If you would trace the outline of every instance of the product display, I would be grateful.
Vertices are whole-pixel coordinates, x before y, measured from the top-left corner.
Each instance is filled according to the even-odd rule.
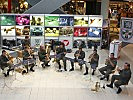
[[[16,25],[30,25],[30,16],[28,15],[16,15]]]
[[[1,26],[1,35],[4,36],[15,36],[15,26]]]
[[[34,26],[30,27],[30,35],[33,36],[43,36],[44,34],[44,27],[42,26],[38,27],[40,26]]]
[[[45,16],[45,26],[59,26],[59,16]]]
[[[1,25],[5,26],[10,25],[12,26],[15,25],[15,16],[13,15],[2,15],[1,17],[0,15],[1,19]]]
[[[75,16],[74,19],[74,26],[86,26],[87,28],[88,24],[88,17],[79,16]]]
[[[37,26],[44,26],[44,16],[30,16],[30,25]]]
[[[101,28],[89,28],[88,31],[88,37],[101,37]]]
[[[87,32],[88,28],[74,28],[74,37],[87,37]]]
[[[59,33],[60,37],[61,35],[66,36],[72,36],[73,34],[73,28],[71,27],[61,27]]]
[[[59,35],[59,27],[45,27],[45,36],[48,37],[48,36],[50,37],[54,36],[52,37],[58,37]]]
[[[101,19],[103,18],[97,17],[89,17],[89,27],[102,27],[103,20]]]
[[[22,36],[29,35],[30,31],[30,26],[16,26],[16,36]]]
[[[74,17],[70,16],[60,16],[59,20],[60,24],[60,26],[73,26],[74,22]]]

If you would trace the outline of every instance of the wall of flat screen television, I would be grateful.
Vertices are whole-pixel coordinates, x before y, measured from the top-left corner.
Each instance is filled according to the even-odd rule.
[[[53,39],[57,40],[63,36],[64,37],[69,37],[73,38],[73,44],[81,40],[83,40],[87,43],[94,41],[101,41],[102,32],[103,18],[101,15],[64,15],[48,14],[42,15],[44,14],[19,14],[11,15],[5,14],[0,16],[1,35],[3,44],[4,45],[8,45],[8,43],[6,44],[6,41],[12,41],[12,46],[16,45],[20,45],[21,44],[20,40],[23,39],[24,39],[25,36],[30,36],[32,46],[42,44],[42,45],[49,39]],[[15,43],[13,42],[16,41]]]

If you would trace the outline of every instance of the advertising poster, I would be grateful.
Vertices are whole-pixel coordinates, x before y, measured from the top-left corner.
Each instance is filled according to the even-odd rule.
[[[36,37],[31,37],[31,47],[39,47],[40,45],[44,45],[44,37],[43,36],[40,36]]]
[[[89,19],[89,27],[102,27],[103,19],[100,17],[90,16]]]
[[[100,38],[101,36],[101,28],[92,27],[94,28],[89,28],[88,31],[88,37],[93,37]]]
[[[44,26],[44,16],[42,15],[37,15],[39,16],[33,15],[31,16],[30,17],[30,25],[35,26]]]
[[[11,48],[15,46],[16,46],[16,37],[2,37],[3,48],[4,47]]]
[[[74,17],[72,16],[60,16],[59,20],[60,26],[73,26],[74,24]]]
[[[45,16],[45,26],[59,26],[59,16]]]
[[[6,26],[10,25],[11,26],[16,25],[15,20],[15,16],[13,15],[2,15],[1,17],[0,15],[1,19],[1,25]]]
[[[72,49],[73,48],[73,44],[72,46],[73,43],[73,39],[72,36],[65,36],[67,37],[63,36],[60,36],[59,39],[59,41],[63,42],[65,46],[66,49]]]
[[[16,15],[16,25],[30,25],[30,15]]]
[[[1,26],[1,35],[4,36],[15,36],[15,26]]]
[[[79,28],[74,28],[74,37],[87,37],[88,29],[89,28],[81,27]]]
[[[16,36],[25,36],[30,34],[30,26],[16,26]]]
[[[45,37],[58,37],[59,35],[59,27],[45,27]]]
[[[74,16],[74,26],[82,26],[87,27],[88,25],[88,17],[86,16]]]
[[[60,27],[59,35],[62,36],[73,36],[74,29],[72,28],[74,27]]]
[[[33,36],[44,36],[44,27],[42,26],[31,26],[30,29],[30,35]]]

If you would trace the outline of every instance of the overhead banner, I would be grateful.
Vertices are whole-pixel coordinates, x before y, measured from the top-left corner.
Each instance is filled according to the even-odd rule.
[[[121,22],[121,26],[119,39],[124,42],[133,43],[133,18],[122,18]]]
[[[73,48],[73,44],[72,46],[73,42],[72,44],[73,40],[72,36],[67,36],[69,37],[65,36],[67,37],[63,36],[60,36],[62,37],[59,37],[59,41],[60,41],[64,43],[66,49],[72,49]]]

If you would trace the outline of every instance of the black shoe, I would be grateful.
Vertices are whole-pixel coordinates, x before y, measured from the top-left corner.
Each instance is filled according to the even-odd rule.
[[[112,88],[113,88],[113,85],[109,84],[108,84],[105,86]]]
[[[27,73],[26,70],[23,70],[22,72],[22,76],[23,75]]]
[[[64,69],[64,71],[67,71],[67,69]]]
[[[7,76],[7,74],[3,73],[6,78]]]
[[[101,77],[100,80],[103,80],[104,78],[105,77]]]
[[[83,74],[86,75],[89,73],[87,72],[85,73]]]
[[[60,69],[58,70],[56,71],[58,72],[62,72],[62,70]]]
[[[7,71],[7,74],[5,75],[9,76],[9,72],[11,71]]]
[[[68,70],[70,71],[74,71],[73,67],[72,69]]]
[[[82,70],[82,66],[80,66],[80,70]]]
[[[92,75],[94,75],[95,71],[96,70],[93,70]]]
[[[43,64],[41,64],[43,69],[44,67],[45,69],[45,65]]]
[[[119,86],[117,93],[118,94],[122,92],[122,90]]]
[[[109,76],[107,76],[107,81],[109,81]]]
[[[31,68],[30,71],[34,72],[36,71]]]

